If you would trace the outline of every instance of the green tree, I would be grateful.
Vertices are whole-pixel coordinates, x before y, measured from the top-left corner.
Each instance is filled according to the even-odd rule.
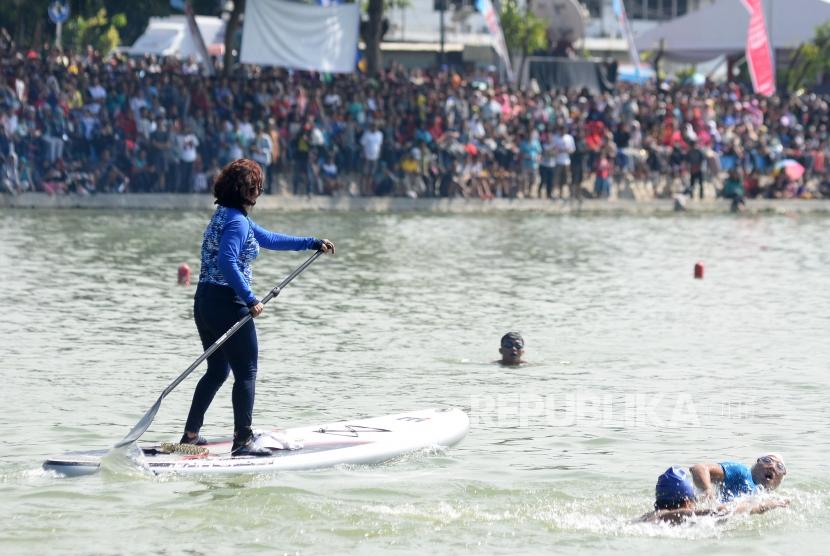
[[[520,73],[524,66],[525,58],[529,52],[544,49],[548,46],[547,31],[548,26],[547,22],[530,11],[530,4],[532,0],[528,0],[523,10],[519,5],[518,0],[505,0],[500,6],[500,18],[507,48],[512,52],[520,51],[522,55],[520,67]]]
[[[124,27],[128,21],[122,12],[108,17],[106,9],[101,7],[96,14],[90,17],[78,16],[70,18],[66,25],[64,41],[66,45],[71,47],[78,51],[83,50],[87,45],[91,45],[105,55],[119,45],[121,41],[118,29]]]
[[[365,46],[365,55],[368,75],[375,75],[383,65],[382,54],[380,47],[388,22],[384,23],[384,14],[395,9],[405,9],[411,7],[411,0],[359,0],[361,11],[367,14],[368,20],[361,23],[361,29],[360,34]]]
[[[161,17],[180,14],[171,8],[169,0],[69,0],[71,11],[71,19],[77,17],[94,18],[102,7],[109,13],[123,13],[126,18],[125,26],[116,28],[123,44],[132,44],[145,30],[151,17]],[[18,45],[25,48],[39,46],[42,41],[53,41],[56,29],[47,16],[47,9],[51,0],[0,0],[0,27],[6,28]],[[200,15],[220,15],[221,4],[216,0],[190,0],[195,12]]]
[[[366,28],[365,45],[365,50],[368,75],[376,75],[382,66],[382,57],[380,48],[380,44],[382,37],[382,27],[385,4],[384,0],[368,0],[368,24]]]
[[[693,64],[685,67],[675,72],[675,76],[679,84],[686,84],[691,81],[694,76],[697,72],[697,67]]]
[[[811,41],[800,45],[787,68],[784,78],[789,90],[796,90],[808,83],[816,83],[830,68],[830,22],[821,25],[816,29],[814,37]]]
[[[0,2],[0,27],[6,28],[15,42],[19,45],[25,47],[32,47],[44,39],[44,31],[47,25],[52,28],[47,17],[47,11],[49,0],[5,0]]]
[[[543,49],[547,46],[547,22],[530,12],[521,9],[517,0],[506,0],[501,4],[500,15],[501,23],[508,49],[512,51],[526,51],[531,52],[536,50]]]

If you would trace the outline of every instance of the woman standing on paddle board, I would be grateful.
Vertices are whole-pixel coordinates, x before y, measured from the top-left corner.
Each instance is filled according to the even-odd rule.
[[[259,165],[251,160],[239,159],[226,166],[217,177],[214,187],[215,202],[218,206],[205,230],[201,250],[201,270],[194,302],[194,318],[205,351],[248,312],[254,318],[263,312],[263,305],[251,291],[251,264],[258,255],[261,247],[271,250],[296,250],[313,249],[334,254],[334,244],[326,239],[290,236],[266,230],[252,221],[248,214],[262,192],[263,174]],[[234,413],[234,440],[232,450],[233,456],[268,456],[272,451],[254,445],[251,430],[258,356],[258,343],[253,320],[249,320],[215,352],[209,357],[207,371],[197,385],[181,442],[200,445],[207,443],[199,434],[206,412],[216,393],[232,370],[234,375],[232,398]]]

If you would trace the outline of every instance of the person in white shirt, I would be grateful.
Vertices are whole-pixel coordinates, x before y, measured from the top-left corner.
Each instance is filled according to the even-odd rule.
[[[549,132],[542,145],[542,155],[539,168],[540,181],[538,191],[538,198],[552,198],[554,181],[554,171],[556,164],[556,153],[553,141],[553,134]]]
[[[263,170],[272,162],[273,143],[270,136],[266,133],[262,124],[257,122],[255,126],[256,135],[251,146],[252,158],[259,163]]]
[[[231,161],[238,160],[244,158],[244,154],[241,143],[239,138],[235,136],[236,137],[232,138],[228,146],[228,153],[227,158]]]
[[[237,123],[237,133],[241,140],[244,147],[247,147],[252,142],[255,135],[254,127],[250,121],[248,115],[244,114],[242,120]]]
[[[149,142],[151,134],[156,130],[156,123],[151,118],[149,111],[145,106],[140,109],[140,114],[137,123],[137,130],[144,142]]]
[[[14,84],[14,88],[17,95],[17,99],[21,104],[26,102],[27,96],[27,87],[26,83],[23,79],[23,75],[18,75],[15,80]]]
[[[208,191],[209,182],[207,173],[205,172],[201,158],[198,157],[194,165],[193,191],[197,193],[203,193]]]
[[[0,108],[0,121],[8,137],[13,137],[16,133],[19,121],[18,117],[10,106],[5,108]]]
[[[264,186],[266,190],[270,190],[270,183],[267,178],[268,174],[268,169],[272,162],[273,142],[270,136],[265,132],[262,124],[258,122],[255,126],[256,131],[256,135],[252,144],[251,149],[252,153],[251,158],[259,164],[266,178]]]
[[[338,178],[338,170],[333,153],[327,153],[325,159],[320,165],[320,173],[322,181],[323,193],[327,195],[332,195],[336,193],[340,190],[340,184]]]
[[[338,108],[342,105],[342,101],[340,95],[330,89],[328,93],[325,96],[323,101],[325,106],[329,107]]]
[[[89,87],[88,91],[90,96],[94,102],[99,103],[103,103],[107,95],[106,89],[101,85],[99,78],[96,78],[93,83],[93,85]]]
[[[363,155],[365,160],[362,187],[362,195],[369,196],[373,194],[373,179],[377,169],[383,141],[383,134],[378,128],[377,121],[373,121],[368,130],[364,131],[360,141],[363,151]]]
[[[310,143],[312,147],[318,150],[322,149],[326,145],[325,136],[318,122],[315,121],[311,130],[310,139]]]
[[[147,101],[142,90],[138,88],[136,88],[133,95],[130,99],[129,103],[135,120],[138,121],[142,115],[142,111],[148,107]]]
[[[571,160],[570,159],[571,155],[575,150],[575,145],[574,138],[569,134],[564,126],[560,124],[556,126],[555,132],[551,140],[552,147],[555,154],[554,181],[554,185],[558,190],[558,198],[563,199],[563,190],[569,178],[568,174],[570,169]]]
[[[179,148],[179,169],[180,169],[178,186],[178,192],[187,193],[192,191],[193,173],[193,165],[197,157],[197,148],[199,144],[198,138],[192,132],[189,127],[185,127],[184,132],[178,136]]]

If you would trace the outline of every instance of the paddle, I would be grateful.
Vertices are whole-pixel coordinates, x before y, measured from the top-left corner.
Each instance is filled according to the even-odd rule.
[[[151,424],[160,407],[162,400],[177,386],[197,367],[212,354],[229,338],[251,319],[251,315],[247,314],[237,322],[219,338],[181,374],[163,391],[155,403],[121,441],[115,444],[114,448],[119,448],[135,442],[144,434]],[[319,250],[273,288],[265,298],[260,301],[263,305],[278,295],[284,287],[316,260],[323,252]]]

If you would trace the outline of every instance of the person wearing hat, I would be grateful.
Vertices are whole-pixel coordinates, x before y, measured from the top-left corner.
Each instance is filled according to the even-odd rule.
[[[689,468],[695,484],[704,494],[707,498],[725,501],[747,494],[752,494],[761,489],[771,491],[777,489],[787,472],[782,456],[778,454],[768,454],[759,457],[751,468],[743,464],[729,461],[719,463],[697,464]]]
[[[517,332],[509,332],[501,338],[499,353],[503,356],[497,362],[505,366],[517,366],[526,362],[522,358],[524,351],[524,341],[521,335]]]
[[[658,478],[655,489],[654,511],[642,516],[641,521],[662,521],[672,523],[680,523],[685,518],[695,514],[694,509],[696,502],[696,492],[690,474],[683,468],[674,466],[669,468],[662,474]]]
[[[659,476],[656,484],[654,510],[642,516],[639,521],[650,522],[661,522],[673,525],[681,524],[689,518],[696,516],[712,516],[722,519],[734,514],[759,514],[775,508],[788,506],[789,501],[785,499],[770,499],[759,501],[742,502],[729,506],[721,504],[713,508],[708,507],[704,508],[697,505],[695,487],[692,480],[692,475],[684,468],[674,466],[669,468]]]

